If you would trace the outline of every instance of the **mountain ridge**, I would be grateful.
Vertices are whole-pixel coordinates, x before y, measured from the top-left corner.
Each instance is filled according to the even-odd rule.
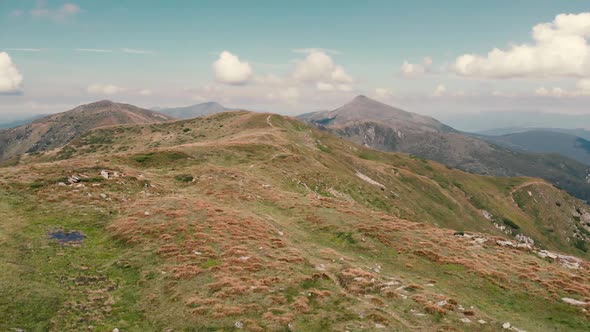
[[[346,121],[335,121],[343,107],[331,111],[312,113],[298,117],[303,120],[318,125],[352,141],[382,150],[407,153],[435,161],[467,171],[485,175],[508,176],[530,176],[544,178],[586,200],[590,199],[590,170],[588,166],[566,157],[556,155],[514,151],[462,133],[434,119],[399,110],[364,97],[346,105],[351,105],[356,111],[347,109]],[[364,117],[365,113],[373,114],[373,119]],[[369,110],[376,105],[380,109],[376,112]]]
[[[127,104],[116,103],[108,100],[103,100],[76,107],[69,111],[48,115],[18,127],[0,130],[0,161],[16,157],[22,154],[38,152],[56,148],[62,146],[88,130],[102,126],[125,124],[152,123],[172,120],[172,117],[152,111]]]

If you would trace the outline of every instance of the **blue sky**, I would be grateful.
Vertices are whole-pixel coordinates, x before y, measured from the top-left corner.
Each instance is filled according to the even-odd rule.
[[[406,1],[107,1],[12,1],[0,0],[0,52],[5,53],[4,62],[0,56],[0,116],[63,111],[81,103],[104,99],[133,103],[144,107],[186,105],[214,99],[227,105],[292,114],[334,107],[361,93],[413,111],[434,115],[446,112],[475,112],[485,110],[535,110],[561,112],[585,112],[590,86],[586,81],[586,65],[577,63],[575,55],[584,53],[590,31],[586,31],[588,1]],[[551,27],[550,31],[565,31],[584,40],[585,44],[565,45],[564,39],[534,40],[531,29],[538,24],[554,22],[558,14],[576,14]],[[504,52],[498,59],[486,55],[496,47]],[[558,56],[547,54],[555,44],[564,49]],[[478,58],[463,58],[465,66],[458,68],[458,59],[468,53]],[[528,45],[529,49],[513,50],[513,45]]]

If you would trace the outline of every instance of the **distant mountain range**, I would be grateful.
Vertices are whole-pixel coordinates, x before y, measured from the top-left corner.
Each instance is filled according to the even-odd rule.
[[[590,114],[568,114],[520,111],[486,111],[488,112],[470,113],[459,113],[455,114],[443,113],[439,114],[439,119],[459,130],[473,132],[479,132],[501,128],[547,128],[584,129],[590,130]]]
[[[544,178],[586,200],[590,199],[590,167],[575,160],[556,154],[547,154],[516,151],[458,131],[432,118],[400,110],[363,96],[358,96],[349,103],[335,110],[304,114],[298,118],[319,126],[351,140],[379,150],[408,153],[423,158],[437,161],[452,167],[479,174],[501,176],[530,176]]]
[[[545,153],[557,153],[576,160],[583,163],[590,165],[590,141],[575,135],[569,134],[565,132],[560,132],[548,130],[530,130],[528,131],[508,134],[504,135],[496,136],[476,135],[481,139],[491,143],[503,146],[513,150],[530,152]],[[575,132],[575,130],[570,131]]]
[[[576,129],[556,128],[516,127],[507,127],[503,128],[497,128],[479,131],[473,133],[482,135],[491,136],[498,136],[511,134],[520,133],[531,131],[545,131],[568,134],[582,138],[586,140],[590,140],[590,130],[584,129]]]
[[[36,115],[28,117],[24,117],[22,118],[5,121],[0,120],[0,129],[7,128],[11,128],[23,125],[44,117],[48,115],[46,114],[39,114],[41,115]]]
[[[216,102],[205,102],[207,103],[202,103],[185,107],[169,108],[162,108],[158,107],[152,109],[154,110],[167,115],[180,119],[188,119],[208,115],[233,110],[223,106]]]
[[[171,120],[173,117],[153,111],[140,108],[132,105],[116,103],[105,100],[77,107],[69,111],[43,117],[26,124],[13,128],[0,130],[0,160],[6,160],[24,153],[38,152],[52,149],[63,146],[80,135],[92,129],[103,126],[126,124],[155,123]]]

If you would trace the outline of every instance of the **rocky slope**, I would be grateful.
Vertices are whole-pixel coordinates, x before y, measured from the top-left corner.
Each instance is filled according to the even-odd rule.
[[[544,178],[585,200],[590,199],[590,167],[574,160],[555,154],[537,154],[511,150],[459,132],[431,118],[399,110],[363,96],[359,96],[346,105],[333,111],[304,114],[298,118],[317,125],[358,143],[381,150],[409,153],[420,157],[440,162],[452,167],[479,174],[501,176],[530,176]]]
[[[589,324],[590,276],[587,248],[590,207],[540,179],[483,177],[448,168],[440,164],[402,154],[380,152],[349,142],[288,117],[233,111],[186,121],[98,128],[84,134],[65,147],[37,155],[27,155],[0,173],[0,329],[51,330],[223,330],[274,331],[380,330],[545,331],[584,331]],[[80,233],[84,239],[61,243],[50,238],[54,234],[76,234]]]
[[[62,146],[91,129],[103,126],[126,124],[153,123],[171,120],[172,117],[131,105],[116,103],[105,100],[77,107],[69,111],[43,117],[32,122],[15,128],[0,130],[0,161],[12,158],[25,153],[33,153],[53,149]]]

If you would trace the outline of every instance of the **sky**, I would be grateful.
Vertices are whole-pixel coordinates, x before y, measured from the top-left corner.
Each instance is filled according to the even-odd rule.
[[[0,119],[65,111],[83,103],[106,99],[148,107],[182,106],[215,100],[225,106],[292,114],[336,108],[360,94],[412,111],[433,116],[488,111],[525,111],[582,114],[589,113],[590,85],[590,1],[500,0],[491,2],[466,0],[433,1],[254,1],[228,1],[70,0],[66,1],[0,0]]]

